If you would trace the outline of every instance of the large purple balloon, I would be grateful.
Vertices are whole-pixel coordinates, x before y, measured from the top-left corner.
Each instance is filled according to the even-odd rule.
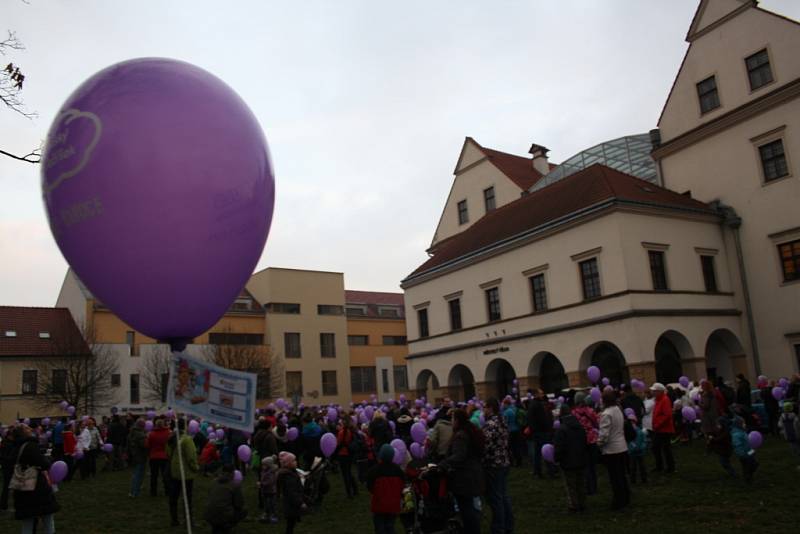
[[[320,440],[320,448],[322,452],[326,457],[330,457],[336,449],[337,443],[336,437],[331,433],[325,433]]]
[[[52,483],[57,484],[61,482],[66,476],[68,472],[68,468],[67,464],[63,461],[59,460],[52,464],[49,470],[49,475]]]
[[[596,366],[590,366],[587,370],[587,377],[589,378],[590,382],[595,384],[599,382],[601,377],[601,370]]]
[[[52,232],[64,257],[91,292],[131,327],[155,339],[192,338],[211,328],[226,311],[246,283],[262,253],[272,218],[274,198],[274,178],[266,141],[258,121],[242,99],[220,79],[189,63],[161,58],[141,58],[115,64],[95,74],[75,90],[63,104],[49,130],[41,171],[43,197]]]

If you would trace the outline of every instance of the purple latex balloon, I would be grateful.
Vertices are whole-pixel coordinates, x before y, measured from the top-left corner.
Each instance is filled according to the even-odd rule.
[[[64,400],[65,401],[61,401],[60,404],[59,404],[62,410],[66,410],[69,404],[68,402]]]
[[[757,431],[753,431],[748,434],[748,440],[751,448],[756,449],[760,448],[763,443],[763,437],[761,433]]]
[[[81,417],[81,421],[84,422],[88,421],[89,417],[88,415],[84,415],[82,416]]]
[[[331,433],[325,433],[320,440],[320,448],[325,457],[330,457],[336,449],[337,443],[336,437]]]
[[[393,434],[395,433],[396,429],[396,425],[394,421],[389,421],[389,425],[391,429]]]
[[[66,476],[68,472],[68,468],[67,464],[63,461],[60,460],[53,463],[49,469],[49,473],[50,479],[53,484],[57,484],[61,482]]]
[[[299,431],[297,427],[292,427],[287,430],[287,437],[288,441],[292,442],[292,441],[296,440],[299,435]]]
[[[217,428],[216,433],[217,439],[219,440],[223,440],[225,436],[225,432],[224,429],[220,428]]]
[[[206,436],[209,441],[215,441],[219,438],[217,438],[217,434],[216,432],[212,430],[207,433],[207,436]]]
[[[243,479],[243,475],[241,471],[237,469],[237,470],[234,471],[233,478],[233,482],[235,485],[239,485],[242,483]]]
[[[408,449],[402,439],[397,438],[393,440],[392,440],[390,444],[391,446],[397,450],[400,450],[404,452]]]
[[[605,386],[609,386],[610,384],[610,379],[606,377],[603,377],[601,380],[602,385]]]
[[[170,409],[168,409],[165,414],[166,418],[169,419],[173,419],[175,415],[174,410]]]
[[[409,450],[413,458],[418,459],[422,459],[424,455],[424,449],[420,443],[415,442],[410,445]]]
[[[164,58],[140,58],[112,65],[89,78],[67,98],[50,128],[41,167],[43,197],[52,232],[59,248],[81,281],[126,324],[155,339],[192,338],[211,328],[226,311],[246,283],[262,253],[271,222],[274,200],[274,178],[266,141],[258,121],[241,98],[221,80],[192,64]],[[144,276],[136,260],[146,257],[159,259],[149,263]]]
[[[685,388],[689,388],[690,381],[688,377],[686,376],[680,376],[678,380],[679,384]]]
[[[413,440],[417,443],[421,444],[424,442],[427,435],[426,428],[424,424],[420,422],[416,422],[411,426],[410,433]]]
[[[107,453],[108,453],[112,452],[114,448],[112,444],[110,443],[106,443],[102,446],[102,450]]]
[[[156,416],[156,412],[152,410],[150,410],[146,412],[146,417],[151,420],[155,418]]]
[[[789,384],[789,382],[787,378],[783,377],[781,378],[780,378],[778,383],[780,387],[785,389],[788,388]]]
[[[187,429],[189,435],[193,435],[197,433],[199,429],[199,424],[197,420],[191,419],[188,424]]]
[[[145,420],[144,428],[146,432],[150,432],[153,428],[153,422],[149,420],[147,420],[146,422]]]
[[[590,366],[587,370],[587,376],[591,382],[595,384],[599,382],[601,377],[601,373],[600,369],[596,366]]]
[[[246,463],[250,461],[252,454],[252,450],[247,444],[243,444],[238,447],[237,452],[238,457],[241,461]]]
[[[590,396],[591,398],[594,402],[596,404],[600,403],[602,396],[601,391],[597,388],[595,387],[590,390]]]
[[[541,451],[542,456],[547,462],[551,463],[555,463],[554,452],[554,446],[551,444],[546,444],[542,446]]]
[[[73,458],[76,460],[80,460],[84,456],[84,452],[83,449],[77,448],[73,454]]]
[[[624,414],[626,418],[632,416],[630,415],[635,415],[635,413],[633,409],[629,407],[624,409]]]
[[[67,412],[70,416],[75,414],[76,409],[74,408],[76,407],[69,405],[66,409]]]
[[[46,417],[42,419],[41,424],[46,427],[47,426],[49,426],[50,422],[50,418],[48,418]]]
[[[559,419],[555,419],[553,422],[553,428],[557,430],[558,429],[560,428],[561,424],[560,420]]]
[[[695,422],[697,414],[694,408],[687,406],[683,407],[681,412],[683,417],[685,421],[690,422]]]
[[[777,387],[773,387],[771,393],[773,397],[776,401],[779,401],[784,397],[785,393],[784,389],[776,386]]]

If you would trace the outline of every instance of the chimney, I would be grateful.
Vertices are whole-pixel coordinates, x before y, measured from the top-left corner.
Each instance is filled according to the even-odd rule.
[[[547,154],[550,150],[545,147],[534,143],[531,146],[529,152],[532,156],[532,162],[534,169],[543,175],[547,174],[550,170]]]

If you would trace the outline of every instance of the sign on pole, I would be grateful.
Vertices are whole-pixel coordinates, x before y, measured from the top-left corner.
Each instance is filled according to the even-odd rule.
[[[245,431],[252,431],[254,424],[257,376],[252,373],[230,370],[190,356],[182,352],[173,352],[171,359],[168,390],[168,401],[173,410],[201,417],[205,420]]]

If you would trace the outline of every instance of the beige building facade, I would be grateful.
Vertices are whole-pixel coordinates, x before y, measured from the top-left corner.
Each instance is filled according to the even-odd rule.
[[[742,321],[745,346],[753,358],[747,363],[751,373],[777,377],[800,371],[800,173],[800,23],[759,8],[757,2],[734,0],[702,1],[686,37],[689,46],[658,123],[661,145],[652,153],[660,167],[663,185],[678,192],[690,191],[693,198],[708,202],[717,201],[729,208],[726,248],[737,253],[729,256],[727,265],[732,274],[737,308],[743,309]]]

